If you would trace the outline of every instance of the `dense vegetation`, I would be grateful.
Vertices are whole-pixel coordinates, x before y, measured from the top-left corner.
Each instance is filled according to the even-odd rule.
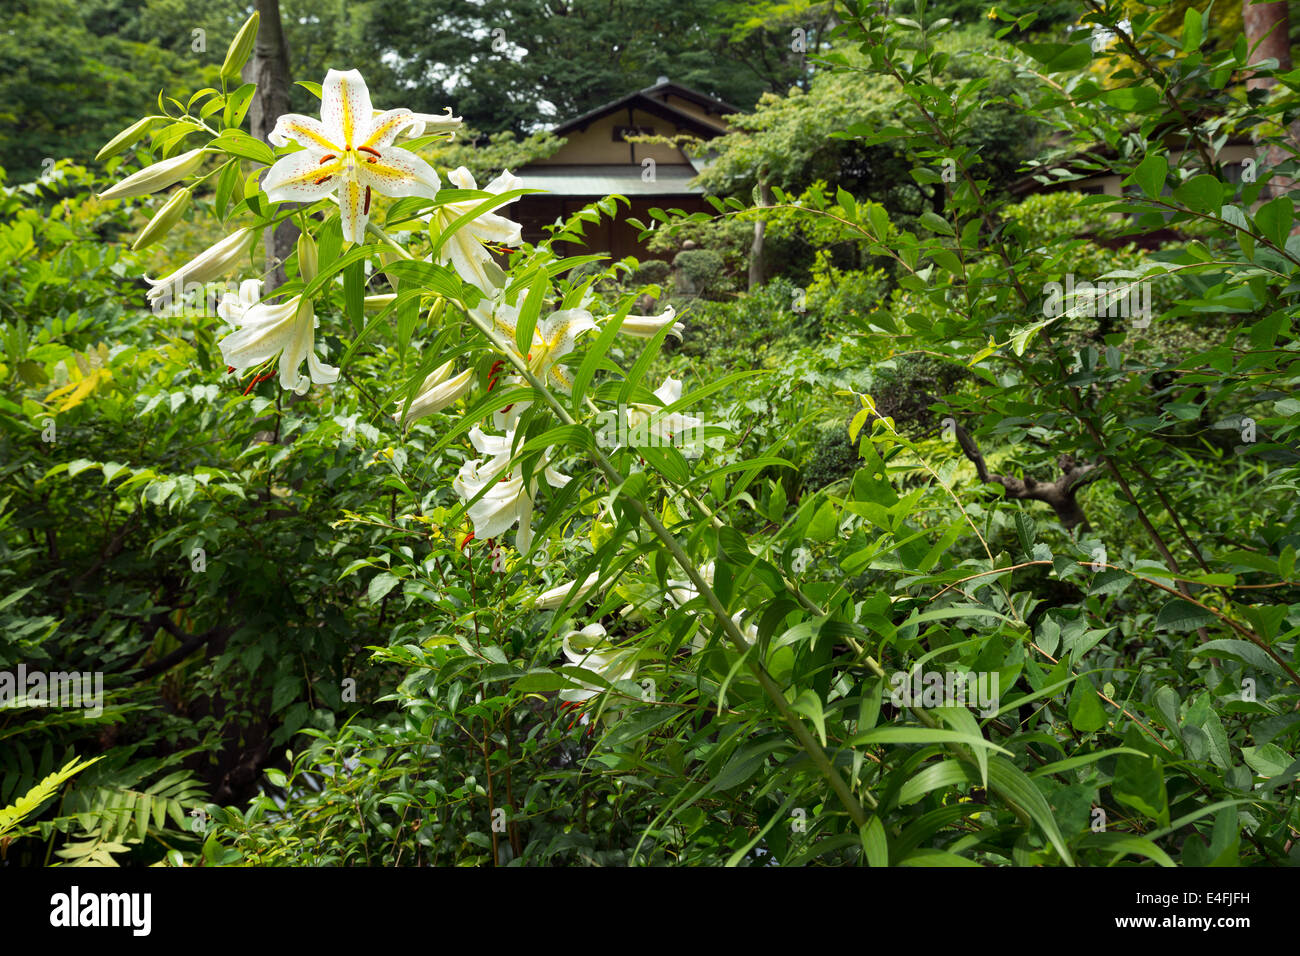
[[[809,71],[800,86],[767,95],[715,146],[713,214],[657,211],[642,226],[670,266],[570,254],[590,222],[625,213],[617,197],[590,206],[538,243],[506,240],[511,183],[464,190],[446,178],[467,147],[436,132],[397,142],[437,167],[443,187],[366,200],[369,232],[341,192],[284,204],[275,172],[307,155],[328,191],[333,159],[239,133],[250,94],[214,57],[208,89],[161,103],[160,119],[96,163],[60,160],[40,182],[16,177],[0,197],[0,669],[103,673],[103,709],[19,706],[0,713],[0,852],[9,863],[224,864],[1285,865],[1299,859],[1300,635],[1297,354],[1300,260],[1294,206],[1296,77],[1252,59],[1242,31],[1189,5],[1034,4],[970,22],[964,4],[930,5],[898,18],[854,0],[838,5],[811,63],[779,67]],[[291,216],[304,231],[283,286],[256,307],[234,295],[163,311],[142,277],[168,275],[226,236]],[[203,146],[213,151],[178,181],[194,191],[184,215],[166,215],[170,192],[124,201],[96,196],[134,170]],[[297,296],[295,365],[244,348],[246,330]],[[328,47],[300,106],[314,118],[351,65]],[[767,281],[746,289],[746,257],[757,220],[766,224]],[[375,73],[375,104],[441,113],[443,98],[406,102]],[[256,244],[213,280],[260,278]],[[150,93],[117,111],[107,138],[153,107]],[[474,172],[518,164],[509,137]],[[157,213],[159,241],[133,251],[130,241]],[[1113,175],[1113,192],[1083,192],[1079,180]],[[1111,300],[1077,293],[1087,283],[1113,283]]]

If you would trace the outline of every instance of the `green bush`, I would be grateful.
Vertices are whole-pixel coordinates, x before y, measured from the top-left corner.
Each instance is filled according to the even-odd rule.
[[[680,252],[674,257],[672,268],[679,271],[686,281],[681,288],[674,289],[676,295],[688,295],[695,294],[707,299],[718,299],[731,287],[723,257],[715,251],[707,249],[688,249]]]

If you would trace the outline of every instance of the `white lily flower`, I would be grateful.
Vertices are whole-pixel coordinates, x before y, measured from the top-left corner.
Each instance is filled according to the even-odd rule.
[[[535,325],[532,344],[528,354],[524,359],[530,371],[548,385],[567,393],[571,391],[573,380],[566,367],[559,364],[559,360],[572,351],[579,335],[598,328],[590,312],[583,309],[568,309],[553,312]],[[476,309],[483,319],[491,319],[513,347],[519,308],[498,301],[491,303],[484,299]]]
[[[667,597],[674,606],[680,608],[699,596],[699,591],[689,579],[681,580],[670,579],[666,582],[668,586]],[[715,563],[711,561],[697,569],[700,575],[709,587],[713,587],[715,570]]]
[[[206,148],[200,147],[166,160],[161,161],[136,172],[98,196],[100,200],[121,199],[148,195],[166,188],[190,175],[200,167]]]
[[[338,380],[339,369],[322,363],[314,352],[314,331],[316,320],[311,301],[297,295],[282,303],[260,303],[247,309],[238,319],[239,330],[223,338],[219,344],[225,363],[237,370],[259,366],[279,354],[280,384],[286,389],[305,389],[305,382],[300,378],[299,371],[302,361],[306,358],[311,383],[328,384]]]
[[[299,114],[281,115],[269,137],[271,144],[285,147],[291,139],[305,149],[280,158],[266,173],[262,185],[269,201],[311,202],[337,192],[344,241],[362,243],[369,216],[372,190],[391,197],[419,196],[435,198],[441,182],[431,165],[410,151],[392,145],[399,132],[418,124],[413,112],[403,109],[388,110],[375,117],[367,87],[359,71],[328,71],[322,90],[321,121]]]
[[[238,328],[240,321],[248,310],[257,304],[262,294],[262,279],[248,279],[240,283],[237,294],[225,293],[217,305],[217,315],[234,328]]]
[[[578,631],[571,632],[563,638],[563,653],[569,663],[595,673],[611,684],[632,679],[636,669],[635,660],[624,664],[629,652],[619,650],[605,640],[606,632],[602,625],[594,623]],[[582,685],[582,689],[568,689],[560,691],[559,696],[563,701],[576,703],[588,700],[602,692],[604,688],[576,679]]]
[[[731,619],[738,629],[747,645],[753,645],[758,639],[758,627],[752,623],[746,625],[742,623],[743,616],[747,613],[744,609],[735,613]],[[706,648],[708,639],[704,633],[697,633],[692,640],[692,653],[698,653]],[[728,649],[731,645],[727,641]]]
[[[525,490],[522,477],[502,477],[490,486],[488,492],[468,507],[468,514],[474,526],[475,536],[481,539],[490,539],[499,537],[518,523],[520,527],[519,537],[524,535],[523,529],[531,519],[532,502]],[[462,497],[468,499],[479,492],[474,486],[474,479],[481,479],[481,474],[476,472],[468,477],[463,469],[457,480],[466,487],[464,491],[458,490]],[[520,542],[519,551],[526,550],[524,543]]]
[[[417,124],[401,134],[402,138],[414,138],[422,135],[445,132],[454,134],[462,126],[462,118],[452,115],[451,107],[447,107],[445,114],[412,113]]]
[[[538,610],[547,610],[559,607],[574,585],[575,581],[566,581],[543,592],[535,600],[534,607]],[[574,598],[575,602],[581,601],[596,585],[599,580],[599,573],[593,572],[579,586]]]
[[[473,369],[468,369],[449,379],[453,362],[447,362],[426,377],[418,393],[412,400],[405,418],[402,418],[401,409],[405,404],[404,400],[397,403],[398,411],[392,415],[393,419],[405,424],[434,413],[450,405],[468,393],[473,379]]]
[[[526,488],[521,476],[501,475],[510,463],[514,434],[510,432],[503,436],[488,435],[476,425],[469,433],[470,441],[478,451],[488,457],[486,461],[479,459],[467,461],[461,468],[452,488],[463,501],[470,501],[487,489],[478,500],[469,505],[467,512],[474,526],[474,536],[481,539],[496,538],[518,523],[516,547],[521,554],[528,554],[532,539],[531,519],[537,483],[535,477]],[[542,473],[553,487],[561,487],[571,479],[549,467],[549,448],[544,455],[547,462]]]
[[[665,414],[662,407],[641,403],[634,403],[628,408],[627,415],[629,430],[636,434],[643,429],[648,430],[652,445],[674,445],[686,458],[697,458],[703,452],[697,437],[703,425],[703,420],[675,412]],[[682,393],[682,381],[667,377],[664,382],[653,394],[667,407],[680,400]]]
[[[489,295],[497,284],[486,270],[493,261],[484,243],[494,243],[507,246],[518,246],[522,243],[521,225],[493,212],[487,212],[462,225],[446,238],[438,252],[438,264],[450,263],[461,278],[477,287]],[[482,200],[468,200],[463,202],[449,203],[433,209],[426,219],[439,230],[446,231],[453,222],[478,206]],[[507,170],[491,181],[483,190],[496,195],[522,187],[522,180]],[[448,173],[448,180],[461,189],[478,189],[476,181],[467,168],[462,166]]]
[[[684,328],[683,323],[675,321],[675,309],[669,305],[661,316],[641,316],[627,315],[619,328],[619,332],[637,338],[651,338],[662,328],[666,325],[671,325],[670,334],[680,339]]]
[[[239,230],[205,250],[189,262],[164,278],[156,280],[145,277],[145,281],[151,284],[147,296],[152,304],[170,295],[171,302],[179,302],[188,284],[193,283],[203,284],[219,278],[227,273],[247,254],[254,238],[254,231],[246,227]]]

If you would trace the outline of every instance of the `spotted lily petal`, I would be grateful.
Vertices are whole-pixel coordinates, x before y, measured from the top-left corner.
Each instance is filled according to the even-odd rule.
[[[267,139],[275,146],[286,146],[292,141],[317,154],[340,153],[344,151],[342,144],[337,140],[332,139],[324,124],[318,120],[303,114],[281,114]]]
[[[261,186],[270,202],[286,201],[311,202],[326,196],[338,188],[345,164],[341,158],[321,162],[318,154],[310,150],[303,150],[280,158],[264,175]]]
[[[356,70],[341,71],[330,69],[322,86],[322,121],[331,142],[350,150],[365,143],[370,134],[373,112],[368,88],[360,72]]]
[[[381,157],[368,157],[367,161],[358,165],[357,174],[362,184],[368,186],[385,195],[394,197],[415,196],[435,198],[440,186],[440,179],[432,166],[415,154],[399,147],[390,146],[384,149]]]
[[[293,390],[298,384],[300,367],[305,357],[312,381],[323,385],[337,380],[339,370],[319,362],[314,353],[314,337],[315,317],[311,302],[296,296],[283,303],[260,303],[247,310],[239,321],[240,329],[222,339],[219,345],[226,364],[238,370],[258,366],[280,353],[279,369],[281,386]]]

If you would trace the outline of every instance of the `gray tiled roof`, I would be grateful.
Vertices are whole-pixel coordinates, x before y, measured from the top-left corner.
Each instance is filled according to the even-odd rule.
[[[686,184],[697,175],[696,168],[687,164],[658,164],[654,170],[654,180],[648,182],[643,179],[643,167],[628,163],[604,165],[531,165],[517,171],[525,188],[543,189],[555,195],[564,196],[602,197],[611,194],[631,196],[701,195],[703,190]]]

